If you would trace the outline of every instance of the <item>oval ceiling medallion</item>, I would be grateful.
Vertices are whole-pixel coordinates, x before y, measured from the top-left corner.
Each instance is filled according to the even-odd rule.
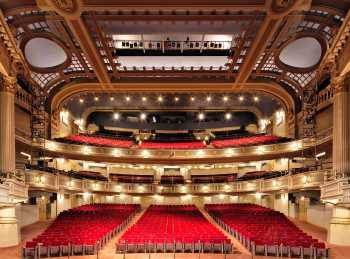
[[[279,65],[285,66],[286,70],[298,70],[302,72],[306,72],[314,69],[320,62],[324,52],[324,47],[319,39],[309,36],[305,36],[296,39],[282,46],[281,50],[278,56]]]
[[[56,71],[54,70],[62,69],[62,67],[66,67],[70,62],[69,57],[66,50],[62,45],[55,41],[46,37],[42,37],[38,36],[30,39],[25,43],[24,50],[24,54],[27,61],[36,71],[41,72]]]

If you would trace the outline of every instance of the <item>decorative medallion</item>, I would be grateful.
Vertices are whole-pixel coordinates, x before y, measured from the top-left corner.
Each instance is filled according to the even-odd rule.
[[[78,5],[77,5],[76,1],[72,0],[54,0],[52,1],[55,7],[66,13],[74,13],[77,9]]]

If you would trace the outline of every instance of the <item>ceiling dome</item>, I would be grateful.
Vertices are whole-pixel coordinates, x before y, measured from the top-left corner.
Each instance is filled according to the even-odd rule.
[[[321,59],[323,50],[320,41],[313,37],[302,37],[293,41],[285,46],[281,51],[279,55],[279,59],[282,64],[294,68],[304,69],[311,68],[318,64]]]
[[[53,68],[61,65],[66,62],[68,57],[66,52],[63,47],[62,47],[57,43],[49,39],[42,37],[36,37],[29,40],[26,44],[24,48],[24,53],[27,60],[31,66],[38,68]]]

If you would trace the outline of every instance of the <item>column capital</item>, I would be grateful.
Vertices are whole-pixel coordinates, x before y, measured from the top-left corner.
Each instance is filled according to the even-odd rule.
[[[333,77],[332,80],[331,84],[335,91],[335,93],[342,92],[348,92],[350,87],[350,72],[349,72],[345,74],[345,75]]]
[[[12,76],[8,76],[2,75],[0,73],[0,92],[9,92],[14,94],[16,92],[17,86],[17,78]]]

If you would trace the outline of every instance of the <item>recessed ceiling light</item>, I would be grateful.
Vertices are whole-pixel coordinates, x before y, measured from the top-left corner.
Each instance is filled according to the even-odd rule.
[[[226,102],[228,101],[228,96],[223,96],[223,101]]]
[[[259,101],[259,97],[258,96],[254,96],[253,99],[256,103],[257,102]]]
[[[200,120],[204,120],[205,116],[206,115],[202,112],[201,111],[198,115],[198,119]]]
[[[145,120],[147,116],[146,115],[145,113],[141,113],[140,115],[140,119],[143,120]]]
[[[129,97],[131,96],[127,96],[126,95],[125,100],[129,102],[131,98]]]
[[[179,101],[179,97],[176,96],[174,99],[175,102],[178,102]]]
[[[161,96],[159,96],[158,99],[159,102],[163,102],[163,97]]]
[[[206,100],[208,101],[206,102],[210,102],[212,98],[210,97],[212,96],[207,96]]]
[[[79,101],[80,103],[84,103],[84,99],[80,98]]]
[[[95,101],[98,101],[99,99],[96,95],[94,98]]]
[[[143,102],[147,101],[147,97],[143,96],[142,99]]]
[[[114,97],[110,97],[110,101],[114,101],[115,98]]]
[[[228,112],[225,114],[225,119],[228,120],[230,120],[232,118],[232,114]]]
[[[118,120],[120,118],[120,114],[117,112],[115,112],[114,115],[113,115],[115,120]]]
[[[192,102],[195,101],[195,97],[193,95],[190,99]]]
[[[240,96],[239,99],[239,101],[244,101],[244,96]]]

